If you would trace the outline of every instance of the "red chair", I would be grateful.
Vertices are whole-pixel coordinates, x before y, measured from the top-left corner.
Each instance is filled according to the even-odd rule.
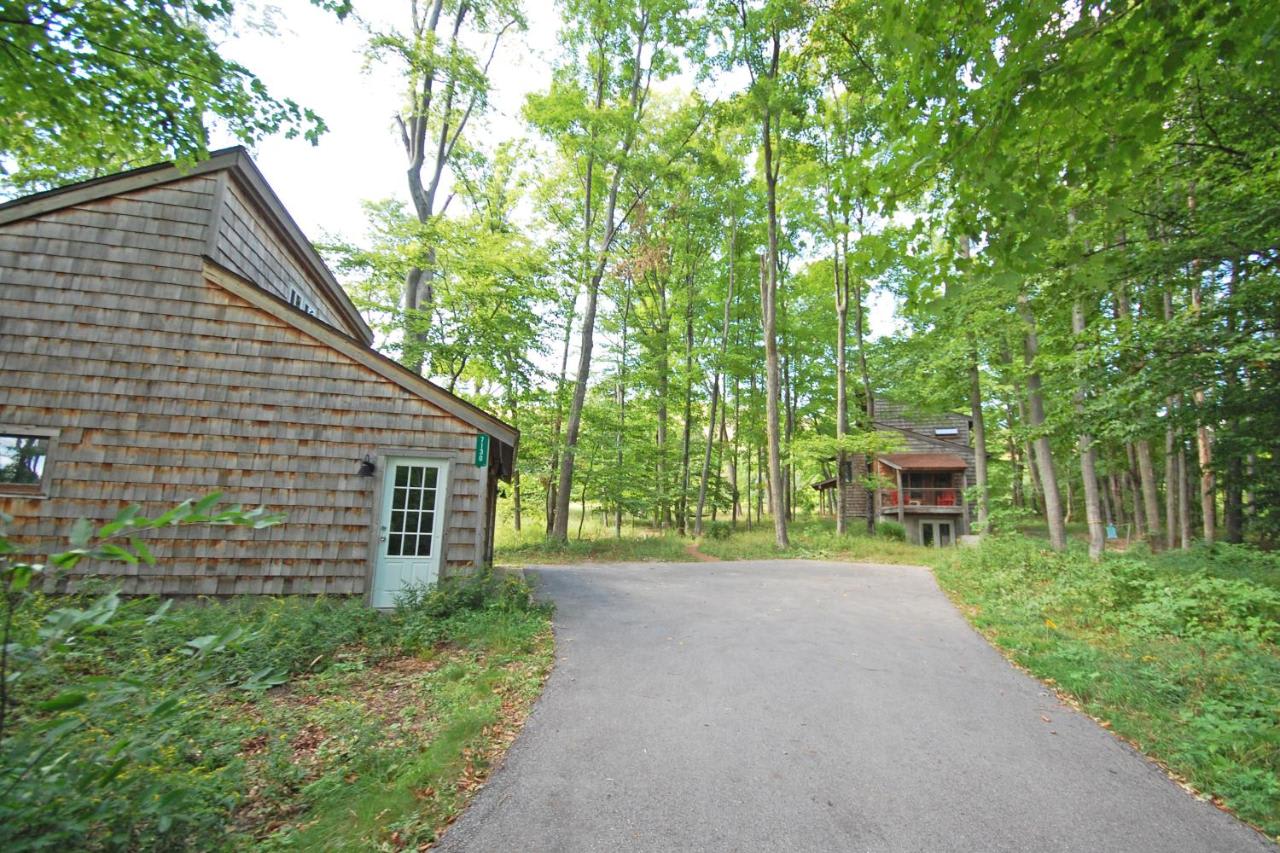
[[[893,491],[886,491],[884,495],[887,505],[892,506],[897,506],[899,501],[899,493],[895,490]]]
[[[951,490],[939,492],[937,506],[956,506],[956,493]]]

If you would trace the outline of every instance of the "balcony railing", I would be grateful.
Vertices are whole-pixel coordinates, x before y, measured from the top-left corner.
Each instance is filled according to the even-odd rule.
[[[941,488],[923,487],[903,487],[901,497],[897,489],[880,489],[880,505],[882,509],[897,509],[901,500],[902,507],[961,507],[961,489],[954,487]]]

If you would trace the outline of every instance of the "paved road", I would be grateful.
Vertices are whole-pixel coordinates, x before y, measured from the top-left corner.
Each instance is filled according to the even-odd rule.
[[[446,851],[1160,851],[1277,851],[1251,829],[1184,792],[1140,756],[1012,667],[961,619],[924,569],[790,561],[753,563],[649,564],[547,568],[532,573],[542,593],[556,601],[557,664],[543,695],[504,765],[441,844]]]

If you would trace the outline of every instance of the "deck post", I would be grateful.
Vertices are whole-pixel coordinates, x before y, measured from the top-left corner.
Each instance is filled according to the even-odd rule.
[[[898,522],[905,527],[905,496],[903,492],[903,478],[902,469],[895,469],[897,488],[897,506]]]

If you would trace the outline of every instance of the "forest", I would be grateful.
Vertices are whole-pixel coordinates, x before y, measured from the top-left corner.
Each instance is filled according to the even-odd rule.
[[[326,244],[327,255],[391,356],[520,428],[518,473],[500,507],[512,527],[562,540],[637,526],[697,535],[713,522],[770,527],[782,547],[792,520],[822,509],[813,488],[843,460],[891,447],[873,423],[880,401],[969,416],[980,464],[971,497],[980,530],[1043,527],[1053,548],[1065,548],[1068,524],[1085,523],[1091,553],[1101,553],[1107,525],[1158,550],[1219,541],[1273,544],[1280,533],[1275,436],[1280,425],[1280,293],[1276,269],[1280,214],[1276,7],[1264,2],[857,0],[731,2],[563,0],[551,83],[522,104],[522,133],[501,139],[486,131],[491,78],[536,10],[510,0],[406,2],[394,27],[363,20],[359,3],[314,3],[364,33],[368,63],[394,72],[403,92],[388,149],[404,159],[403,196],[367,202],[368,231]],[[155,13],[151,4],[44,10],[40,61],[3,78],[26,112],[0,122],[5,190],[14,193],[164,157],[196,159],[206,151],[209,114],[248,144],[276,132],[323,142],[323,118],[268,91],[250,70],[219,56],[214,38],[174,37],[183,19],[204,33],[233,25],[232,2],[168,3],[186,17]],[[57,72],[59,59],[81,62],[104,31],[113,49],[94,51],[86,87]],[[101,141],[90,149],[69,144],[79,133]]]
[[[886,446],[872,423],[880,399],[969,415],[980,461],[974,501],[981,530],[1043,522],[1054,549],[1065,547],[1067,521],[1086,521],[1091,552],[1101,552],[1107,524],[1158,549],[1275,538],[1277,379],[1277,194],[1276,51],[1269,3],[958,2],[562,3],[561,56],[550,88],[525,103],[528,137],[472,146],[466,128],[485,107],[485,74],[522,12],[506,5],[424,5],[403,31],[378,35],[373,55],[403,68],[408,106],[400,117],[412,205],[371,205],[376,241],[335,248],[340,267],[402,361],[500,411],[522,430],[519,470],[506,509],[515,528],[536,527],[555,540],[579,535],[588,515],[617,534],[634,521],[696,535],[710,519],[772,526],[781,547],[791,518],[818,508],[810,483],[829,476],[837,460]],[[878,292],[897,306],[893,326],[871,336],[869,306]],[[455,208],[439,196],[449,174]]]

